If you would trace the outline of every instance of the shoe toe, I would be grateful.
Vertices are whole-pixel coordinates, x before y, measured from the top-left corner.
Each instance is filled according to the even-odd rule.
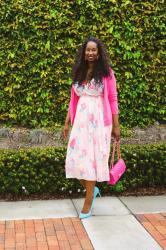
[[[92,215],[90,211],[89,213],[84,214],[86,213],[81,213],[79,214],[79,218],[82,219],[90,217]]]

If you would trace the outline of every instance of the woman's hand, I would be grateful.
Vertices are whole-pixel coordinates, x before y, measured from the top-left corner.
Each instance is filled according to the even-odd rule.
[[[114,126],[113,124],[112,133],[112,134],[116,141],[119,141],[120,139],[120,127],[118,126]]]
[[[65,124],[64,128],[63,129],[63,135],[64,139],[67,139],[69,131],[69,124]]]

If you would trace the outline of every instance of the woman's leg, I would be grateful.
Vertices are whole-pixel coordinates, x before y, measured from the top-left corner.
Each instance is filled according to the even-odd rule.
[[[85,181],[86,180],[81,179],[79,180],[83,187],[86,188]]]
[[[84,204],[83,208],[81,212],[84,213],[88,213],[91,207],[93,198],[94,187],[96,183],[96,181],[89,181],[85,180],[86,195]]]

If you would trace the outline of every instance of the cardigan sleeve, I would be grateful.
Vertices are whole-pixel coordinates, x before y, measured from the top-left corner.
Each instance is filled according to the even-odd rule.
[[[69,115],[71,123],[72,125],[74,122],[74,120],[77,107],[77,103],[78,103],[79,96],[77,96],[74,90],[73,84],[71,88],[71,93],[69,107]]]
[[[108,97],[110,104],[112,114],[119,114],[118,103],[118,96],[116,84],[116,79],[113,71],[111,68],[110,72],[112,77],[110,77],[110,81],[109,88]]]

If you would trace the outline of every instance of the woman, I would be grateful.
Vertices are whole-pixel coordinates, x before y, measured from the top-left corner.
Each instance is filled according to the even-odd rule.
[[[86,190],[86,195],[84,205],[79,217],[82,219],[91,216],[96,196],[101,193],[95,185],[96,181],[101,182],[109,180],[109,170],[108,161],[110,151],[111,133],[117,141],[120,139],[120,132],[118,114],[118,105],[117,96],[116,81],[113,70],[110,67],[107,52],[102,42],[98,39],[91,37],[85,41],[78,52],[75,64],[73,68],[73,83],[71,87],[71,95],[68,112],[66,117],[65,124],[63,131],[64,138],[67,138],[69,130],[69,120],[71,123],[72,127],[68,144],[65,164],[66,178],[78,178]]]

